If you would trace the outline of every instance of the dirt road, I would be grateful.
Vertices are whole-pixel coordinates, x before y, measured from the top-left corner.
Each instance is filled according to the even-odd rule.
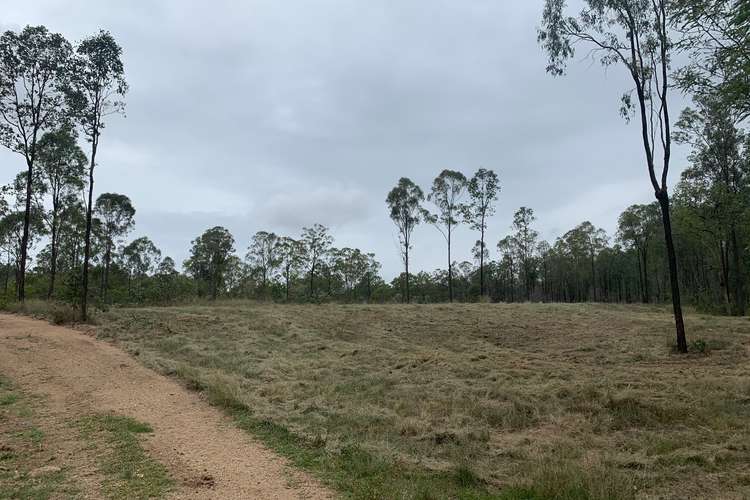
[[[128,355],[115,347],[75,331],[20,316],[0,314],[0,372],[10,377],[25,391],[45,396],[55,417],[74,421],[80,415],[107,412],[128,416],[150,424],[154,431],[143,444],[146,450],[168,468],[177,485],[172,495],[177,498],[253,499],[332,498],[332,494],[310,477],[292,468],[281,458],[234,426],[227,417],[175,382],[144,367]]]

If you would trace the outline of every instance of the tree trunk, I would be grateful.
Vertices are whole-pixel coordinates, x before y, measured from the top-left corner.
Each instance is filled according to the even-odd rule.
[[[732,308],[730,296],[729,269],[728,244],[724,241],[719,241],[719,248],[721,272],[721,286],[723,289],[724,300],[726,313],[728,315],[732,315]]]
[[[9,279],[11,263],[10,262],[10,253],[8,253],[7,256],[7,261],[5,266],[4,281],[4,296],[7,296]]]
[[[409,276],[409,253],[408,242],[405,246],[405,259],[406,281],[406,304],[410,303],[410,299]]]
[[[92,217],[93,207],[94,170],[98,139],[98,130],[95,130],[92,140],[92,149],[89,172],[89,181],[88,202],[86,218],[86,224],[84,250],[84,258],[82,276],[81,316],[82,321],[86,323],[88,316],[88,309],[87,311],[88,299],[89,267],[91,244]]]
[[[447,235],[448,247],[448,274],[449,296],[449,302],[453,303],[453,280],[452,271],[451,248],[451,229],[448,225]]]
[[[590,263],[591,261],[592,283],[593,301],[597,303],[597,285],[596,281],[595,260],[595,256],[593,252],[592,253],[591,258]]]
[[[738,240],[736,228],[732,224],[730,232],[730,240],[732,253],[733,277],[734,298],[735,306],[733,313],[738,316],[744,316],[746,313],[746,300],[744,284],[744,275],[741,263],[740,247]]]
[[[688,352],[680,296],[676,255],[673,241],[670,212],[670,204],[668,194],[664,189],[656,193],[661,208],[667,254],[669,269],[671,288],[673,308],[676,330],[677,349],[683,353]]]
[[[314,294],[314,279],[315,265],[315,261],[313,258],[313,261],[310,273],[310,298],[312,298]]]
[[[51,232],[51,239],[50,243],[51,247],[50,264],[50,281],[47,295],[47,299],[50,300],[54,293],[57,264],[57,215],[55,212],[53,216]],[[56,212],[55,208],[52,209]]]
[[[108,241],[105,254],[105,263],[103,276],[102,283],[102,291],[101,295],[103,302],[107,302],[107,295],[109,284],[109,278],[111,258],[111,245]]]
[[[643,265],[643,303],[650,303],[650,295],[648,275],[648,269],[647,248],[645,244],[642,251]]]
[[[288,303],[289,299],[289,284],[290,280],[289,277],[290,271],[288,265],[285,274],[285,281],[286,283],[285,288],[285,292],[286,300]]]
[[[646,303],[646,287],[643,282],[643,278],[647,275],[643,272],[643,266],[641,260],[643,253],[641,249],[637,247],[635,258],[636,262],[638,262],[638,288],[640,288],[641,296],[641,302]]]
[[[484,217],[482,217],[480,243],[480,297],[483,297],[485,294],[484,269],[484,239],[485,235],[484,222]]]
[[[27,159],[27,164],[28,168],[27,172],[26,193],[23,233],[21,241],[20,257],[17,284],[17,297],[20,302],[25,301],[25,277],[28,246],[30,231],[31,209],[31,201],[33,177],[33,164],[31,160]]]

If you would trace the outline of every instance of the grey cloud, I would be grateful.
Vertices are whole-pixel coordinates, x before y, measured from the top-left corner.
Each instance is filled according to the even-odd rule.
[[[148,234],[178,261],[186,256],[190,240],[210,225],[226,224],[244,247],[251,233],[262,228],[296,236],[303,225],[319,222],[334,227],[338,246],[357,246],[376,253],[390,278],[401,266],[383,199],[400,176],[409,176],[425,188],[442,168],[462,169],[468,176],[480,166],[499,171],[503,187],[497,215],[490,223],[490,238],[495,241],[508,232],[513,211],[523,204],[536,209],[541,233],[551,239],[587,218],[613,232],[618,212],[632,202],[651,200],[636,126],[625,124],[617,114],[620,93],[628,89],[627,75],[615,69],[605,73],[597,65],[574,63],[566,77],[556,79],[544,74],[545,60],[535,40],[542,1],[506,2],[479,0],[470,2],[411,0],[383,2],[341,0],[233,2],[135,1],[117,4],[93,1],[38,0],[5,5],[5,25],[45,24],[75,41],[100,28],[110,29],[124,47],[129,84],[127,119],[111,118],[102,138],[97,190],[126,192],[138,207],[138,231]],[[415,236],[414,263],[428,270],[444,265],[444,240],[435,229],[421,226]],[[468,259],[475,235],[462,226],[457,233],[456,259]],[[20,170],[20,159],[3,151],[0,157],[3,172]],[[677,153],[672,180],[684,164],[684,155]]]

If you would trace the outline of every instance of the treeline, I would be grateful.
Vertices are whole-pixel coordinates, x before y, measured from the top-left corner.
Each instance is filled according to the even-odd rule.
[[[585,221],[552,242],[540,241],[533,209],[523,206],[515,212],[509,235],[489,227],[500,191],[500,181],[494,171],[481,168],[471,176],[445,169],[434,180],[427,193],[406,177],[387,194],[386,203],[400,241],[404,272],[387,284],[379,274],[380,266],[374,255],[355,248],[336,248],[329,230],[320,224],[304,229],[297,238],[259,231],[252,238],[245,254],[237,253],[234,237],[224,228],[214,227],[197,237],[181,270],[146,237],[125,241],[134,224],[135,209],[127,196],[111,192],[94,197],[96,158],[106,117],[123,112],[126,86],[120,48],[110,34],[103,31],[75,45],[40,26],[0,35],[0,143],[24,159],[24,169],[0,193],[0,274],[4,299],[34,297],[62,300],[79,305],[84,320],[89,299],[101,304],[173,302],[198,297],[245,297],[292,301],[546,301],[673,302],[679,350],[687,350],[681,311],[681,299],[707,311],[739,315],[747,314],[750,238],[750,139],[743,126],[750,114],[750,57],[750,0],[692,0],[641,2],[586,2],[578,18],[565,15],[565,2],[546,0],[538,39],[549,58],[548,72],[561,76],[578,43],[595,47],[592,55],[606,66],[622,66],[632,78],[635,89],[624,93],[620,105],[624,118],[638,120],[654,203],[629,207],[621,216],[613,236]],[[429,273],[410,269],[415,227],[424,223],[435,227],[446,240],[445,268]],[[691,147],[689,162],[674,190],[667,184],[673,141]],[[458,249],[469,260],[454,259],[455,230],[473,230],[477,238],[472,248]],[[671,110],[669,97],[676,87],[693,97],[693,106],[680,114]],[[675,53],[689,54],[688,64],[674,69]]]
[[[447,255],[450,260],[454,230],[463,224],[477,232],[478,238],[470,252],[471,260],[452,262],[444,269],[407,275],[405,271],[391,283],[395,296],[411,297],[423,303],[455,300],[474,301],[485,294],[491,301],[617,302],[668,303],[671,299],[669,273],[659,202],[630,206],[619,216],[617,233],[609,235],[586,220],[551,242],[541,240],[535,227],[536,217],[532,208],[521,207],[514,213],[511,233],[486,244],[487,217],[494,214],[500,186],[497,175],[490,170],[480,169],[470,178],[457,171],[443,171],[434,181],[428,195],[409,179],[403,178],[388,195],[387,203],[400,237],[404,262],[408,267],[409,251],[415,244],[411,233],[420,222],[434,225],[445,238]],[[738,315],[747,314],[750,266],[750,136],[736,125],[726,108],[712,100],[683,112],[677,123],[676,140],[691,145],[690,164],[683,172],[674,194],[671,205],[680,281],[687,302],[705,311]]]

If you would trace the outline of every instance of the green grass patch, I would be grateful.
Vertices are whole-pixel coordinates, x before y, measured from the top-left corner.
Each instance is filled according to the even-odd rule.
[[[347,445],[337,450],[328,450],[320,439],[310,439],[294,433],[284,427],[269,421],[254,418],[250,411],[233,406],[225,409],[230,412],[239,427],[257,437],[267,446],[288,459],[296,466],[314,473],[326,483],[351,498],[360,499],[400,498],[407,499],[488,499],[496,497],[494,492],[466,466],[462,466],[453,471],[442,472],[419,469],[410,465],[376,456],[356,444]]]
[[[45,441],[45,433],[35,425],[37,420],[35,412],[40,403],[33,398],[28,398],[7,378],[0,375],[0,441],[0,498],[43,500],[54,498],[76,498],[79,493],[77,489],[67,478],[65,469],[49,465],[43,452]]]
[[[20,398],[21,397],[17,394],[13,393],[7,393],[9,394],[4,394],[0,396],[0,406],[8,406],[16,403]]]
[[[7,499],[44,500],[55,498],[76,498],[78,492],[72,487],[66,483],[66,476],[64,471],[57,471],[41,474],[32,475],[25,471],[18,474],[0,471],[0,498]]]
[[[153,432],[149,425],[128,417],[113,415],[96,415],[80,419],[78,423],[83,438],[91,441],[94,448],[98,448],[100,469],[106,477],[103,487],[108,497],[115,499],[136,499],[161,498],[169,491],[173,484],[167,473],[166,467],[146,454],[140,443],[138,435]]]

